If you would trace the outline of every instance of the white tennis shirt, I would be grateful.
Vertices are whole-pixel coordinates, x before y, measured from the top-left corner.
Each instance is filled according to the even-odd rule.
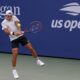
[[[16,16],[12,16],[12,20],[10,21],[9,21],[5,19],[3,20],[1,24],[2,26],[2,30],[4,30],[5,28],[9,28],[7,29],[11,32],[17,32],[18,30],[15,24],[15,21],[19,21],[19,20]],[[20,37],[21,36],[23,35],[15,36],[17,35],[9,35],[10,39],[10,41],[12,41]]]

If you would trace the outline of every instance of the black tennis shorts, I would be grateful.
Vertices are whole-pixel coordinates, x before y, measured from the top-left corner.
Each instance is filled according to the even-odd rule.
[[[11,40],[11,44],[12,48],[18,48],[20,43],[23,47],[24,46],[29,43],[29,40],[24,36],[20,36],[20,37],[12,41]]]

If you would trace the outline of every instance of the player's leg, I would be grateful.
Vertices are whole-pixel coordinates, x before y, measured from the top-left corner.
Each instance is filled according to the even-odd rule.
[[[43,64],[45,63],[41,61],[38,56],[36,51],[35,50],[32,46],[30,42],[29,42],[25,36],[22,36],[18,39],[20,39],[20,43],[24,46],[25,46],[25,48],[29,49],[29,50],[33,57],[37,60],[37,64],[41,66],[45,65]]]
[[[19,43],[17,39],[15,41],[14,39],[11,43],[12,47],[12,71],[14,78],[19,78],[19,76],[16,70],[17,59],[18,51]]]
[[[35,50],[32,46],[31,43],[29,43],[24,46],[28,49],[29,49],[30,52],[34,58],[36,58],[37,61],[36,61],[38,65],[43,66],[44,64],[44,62],[40,60],[38,56],[37,55],[36,51]]]
[[[18,48],[12,48],[12,66],[13,70],[12,71],[14,78],[19,78],[19,76],[16,70],[17,57],[18,53]]]
[[[29,43],[25,45],[25,48],[29,49],[30,52],[34,58],[38,58],[38,56],[35,50],[32,46],[31,43]]]
[[[12,66],[14,70],[16,67],[17,58],[18,52],[18,48],[12,48]]]

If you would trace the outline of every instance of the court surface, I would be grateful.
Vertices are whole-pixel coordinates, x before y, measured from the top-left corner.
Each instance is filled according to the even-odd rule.
[[[41,67],[37,65],[36,66],[35,59],[30,56],[22,55],[18,55],[17,70],[19,74],[20,78],[20,79],[17,80],[79,80],[80,78],[80,60],[65,59],[57,58],[41,57],[40,57],[46,64],[45,66]],[[12,71],[10,70],[12,70],[11,65],[11,54],[4,54],[0,53],[0,80],[14,80],[12,75]]]

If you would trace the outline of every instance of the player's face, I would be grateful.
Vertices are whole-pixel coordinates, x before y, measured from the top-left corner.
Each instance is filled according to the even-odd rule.
[[[6,14],[5,19],[9,21],[12,20],[12,15],[7,15]]]

